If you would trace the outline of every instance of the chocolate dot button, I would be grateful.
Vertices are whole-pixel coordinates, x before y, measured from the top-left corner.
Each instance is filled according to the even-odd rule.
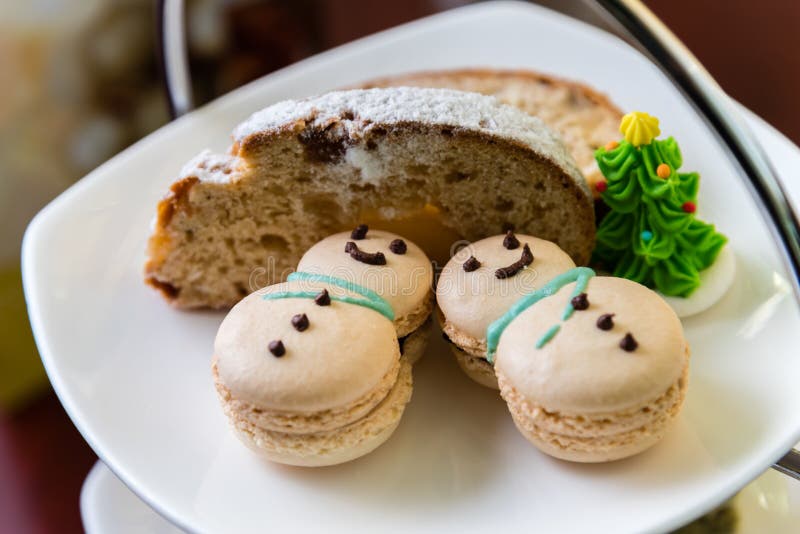
[[[285,348],[281,340],[274,340],[269,343],[268,347],[270,352],[276,357],[281,357],[286,354]]]
[[[324,288],[314,299],[315,303],[320,306],[325,306],[330,305],[331,301],[328,291]]]
[[[599,329],[607,331],[612,329],[614,325],[613,319],[614,313],[610,314],[604,314],[599,317],[596,324]]]
[[[620,348],[628,352],[635,351],[638,346],[638,343],[629,331],[622,339],[619,344]]]
[[[296,330],[301,332],[306,330],[309,325],[309,321],[307,316],[304,312],[303,314],[299,314],[292,316],[291,323]]]
[[[580,311],[585,310],[589,307],[589,303],[588,298],[586,293],[581,293],[571,299],[571,304],[574,309]]]

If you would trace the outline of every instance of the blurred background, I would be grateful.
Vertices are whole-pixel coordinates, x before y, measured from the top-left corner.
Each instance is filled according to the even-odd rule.
[[[27,320],[19,267],[20,245],[25,226],[41,207],[91,170],[170,120],[158,63],[154,0],[0,0],[0,532],[81,532],[78,499],[81,483],[96,458],[72,425],[51,390],[39,360]],[[470,2],[455,0],[405,0],[401,3],[358,0],[186,0],[189,49],[196,103],[202,104],[238,86],[315,53],[392,26]],[[730,94],[800,145],[800,60],[797,32],[800,24],[800,3],[796,0],[726,0],[646,0],[647,4],[685,43]],[[538,2],[603,26],[601,21],[579,0],[552,0]]]

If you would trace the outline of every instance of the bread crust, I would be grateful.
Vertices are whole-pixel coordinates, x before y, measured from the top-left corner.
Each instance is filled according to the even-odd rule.
[[[373,88],[398,86],[408,82],[415,82],[426,79],[457,80],[470,77],[479,78],[489,81],[516,79],[522,79],[534,82],[572,88],[578,91],[599,106],[622,116],[622,111],[604,94],[585,84],[564,78],[529,70],[519,69],[465,68],[464,69],[442,70],[418,71],[373,79],[353,86],[353,88]]]

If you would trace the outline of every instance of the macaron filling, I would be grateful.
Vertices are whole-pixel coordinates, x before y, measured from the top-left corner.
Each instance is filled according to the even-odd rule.
[[[211,365],[215,386],[227,413],[238,420],[245,421],[250,425],[263,431],[279,432],[287,434],[305,434],[331,431],[354,423],[368,414],[385,399],[395,385],[402,365],[398,359],[375,388],[353,402],[343,406],[312,412],[293,412],[281,410],[273,410],[236,397],[220,380],[216,361]]]
[[[523,435],[543,451],[558,458],[584,462],[610,461],[626,457],[645,450],[662,438],[671,421],[677,416],[684,399],[688,382],[688,367],[681,377],[660,396],[648,403],[618,412],[586,414],[573,414],[551,411],[518,393],[503,375],[498,376],[501,395],[507,403],[515,424]]]
[[[266,429],[254,424],[247,419],[238,417],[236,413],[228,413],[234,429],[245,444],[259,454],[263,454],[272,460],[292,465],[311,466],[331,465],[352,460],[370,452],[382,444],[391,434],[397,426],[404,410],[411,397],[412,389],[411,365],[403,362],[399,367],[396,379],[386,395],[363,416],[345,425],[315,432],[285,432]]]

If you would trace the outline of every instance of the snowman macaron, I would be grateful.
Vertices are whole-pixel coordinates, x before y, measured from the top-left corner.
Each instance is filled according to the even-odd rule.
[[[352,460],[371,452],[389,438],[396,428],[412,393],[411,365],[400,353],[391,306],[374,292],[340,279],[296,276],[293,280],[270,286],[251,294],[238,303],[223,320],[215,340],[212,373],[221,404],[236,434],[247,446],[268,459],[279,463],[304,466],[332,465]]]
[[[522,298],[489,328],[489,351],[495,367],[501,393],[516,425],[525,438],[542,451],[557,458],[580,462],[601,462],[620,459],[636,454],[656,444],[663,436],[680,411],[688,384],[689,348],[677,315],[657,293],[633,281],[614,277],[596,277],[590,268],[576,268],[558,277],[542,288]]]
[[[374,291],[391,305],[395,314],[394,324],[404,357],[412,363],[421,357],[427,343],[429,318],[433,309],[433,268],[427,255],[415,244],[396,234],[384,231],[371,229],[362,223],[351,231],[334,234],[313,245],[302,257],[297,268],[298,272],[314,275],[333,276],[359,285]]]
[[[556,276],[576,266],[571,258],[553,242],[528,235],[516,235],[510,231],[503,235],[496,235],[471,243],[454,254],[442,270],[437,283],[436,294],[443,334],[451,344],[453,353],[462,370],[475,381],[487,387],[497,389],[497,383],[492,365],[486,360],[487,346],[486,332],[489,325],[504,314],[519,298],[540,288]]]

